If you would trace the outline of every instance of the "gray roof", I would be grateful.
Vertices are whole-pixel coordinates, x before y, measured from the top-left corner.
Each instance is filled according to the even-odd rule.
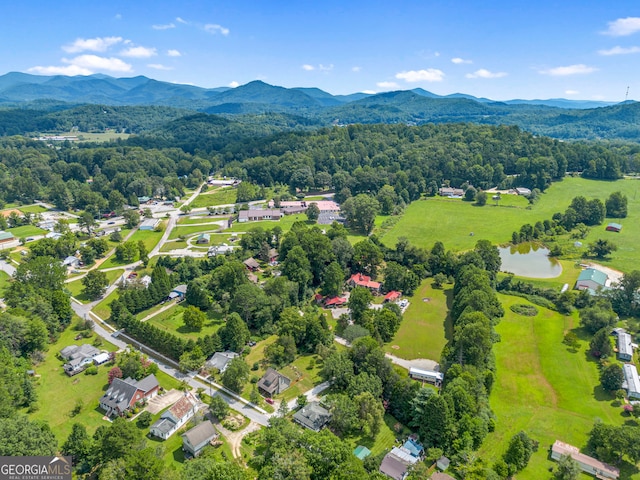
[[[321,406],[318,402],[311,402],[303,407],[294,414],[293,418],[296,422],[305,427],[315,431],[319,431],[329,422],[331,415],[329,411]]]
[[[257,384],[259,388],[272,395],[280,393],[290,386],[291,380],[287,377],[272,368],[268,368],[263,376]]]
[[[215,368],[221,371],[225,369],[232,359],[238,356],[238,354],[229,350],[224,352],[216,352],[204,365],[208,368]]]
[[[171,431],[175,427],[176,423],[172,419],[168,417],[162,417],[153,424],[150,428],[152,433],[156,432],[156,431],[162,434],[166,434]]]
[[[634,393],[636,397],[640,395],[640,377],[639,379],[636,366],[632,364],[624,364],[623,367],[624,374],[626,386],[629,395],[632,396]]]
[[[618,353],[622,355],[626,355],[632,357],[633,353],[632,341],[631,337],[628,333],[624,332],[620,332],[618,335]]]
[[[159,387],[159,383],[157,379],[154,374],[151,374],[136,383],[137,388],[141,390],[146,393],[154,388]]]
[[[66,347],[60,351],[60,355],[66,360],[73,359],[78,359],[91,358],[101,353],[97,348],[88,344],[84,344],[80,346],[72,345]]]
[[[404,476],[408,469],[408,464],[402,461],[394,455],[389,453],[384,457],[379,470],[380,472],[386,475],[394,480],[403,480]]]
[[[202,444],[208,442],[214,438],[218,435],[216,431],[211,422],[208,420],[187,431],[187,432],[182,435],[183,438],[188,440],[191,445],[196,448]]]
[[[124,380],[117,378],[114,379],[110,386],[100,400],[100,404],[112,409],[116,409],[122,412],[128,408],[135,394],[138,389],[146,393],[159,386],[157,379],[152,373],[150,375],[139,381],[129,378]]]
[[[177,286],[171,291],[182,295],[186,294],[187,289],[187,285],[186,284],[182,284]]]

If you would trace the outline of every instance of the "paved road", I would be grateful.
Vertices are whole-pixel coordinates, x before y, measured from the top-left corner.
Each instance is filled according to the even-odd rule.
[[[0,269],[12,277],[15,273],[16,272],[16,268],[4,260],[0,260]]]
[[[400,358],[388,353],[385,353],[385,356],[391,360],[391,362],[404,368],[408,370],[412,367],[427,370],[435,371],[439,371],[439,365],[436,361],[429,359],[418,359],[408,360]],[[335,336],[334,340],[338,343],[345,346],[350,347],[351,345],[347,340],[341,337]]]

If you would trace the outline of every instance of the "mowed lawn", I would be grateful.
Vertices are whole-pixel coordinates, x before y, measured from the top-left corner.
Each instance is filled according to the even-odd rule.
[[[596,361],[587,354],[588,340],[580,340],[580,347],[574,354],[562,342],[565,333],[579,324],[577,314],[568,317],[537,306],[538,314],[534,317],[527,317],[515,314],[508,307],[514,304],[529,304],[526,300],[514,296],[498,295],[505,309],[505,316],[495,329],[502,339],[494,347],[497,369],[496,380],[489,400],[496,417],[496,429],[485,440],[480,452],[481,457],[493,462],[503,454],[511,437],[522,430],[540,443],[538,452],[533,454],[528,467],[518,475],[518,480],[549,478],[549,468],[555,464],[548,459],[548,448],[557,439],[582,448],[586,446],[588,434],[596,420],[600,419],[607,424],[623,424],[625,420],[621,407],[613,407],[613,397],[603,391],[599,384],[599,374]],[[580,338],[589,338],[578,328],[576,332]]]
[[[426,358],[439,362],[442,350],[452,335],[452,326],[448,311],[448,304],[451,300],[452,285],[444,285],[444,289],[435,289],[432,285],[432,278],[423,281],[412,297],[409,297],[410,304],[404,314],[402,323],[394,338],[384,346],[385,351],[399,357],[406,359]]]
[[[184,324],[182,319],[186,304],[179,303],[172,306],[166,310],[157,314],[146,321],[155,326],[178,336],[186,340],[190,339],[197,340],[197,338],[214,333],[224,324],[222,318],[215,316],[208,317],[204,324],[203,328],[199,331],[190,330]],[[145,318],[142,312],[136,316],[139,319]]]
[[[86,296],[82,293],[84,286],[82,283],[82,278],[65,284],[65,288],[70,292],[73,297],[84,303],[91,301],[91,299]],[[123,269],[118,269],[116,270],[112,270],[105,272],[110,285],[120,277],[124,271]]]
[[[211,189],[198,195],[190,205],[193,208],[197,208],[222,205],[235,204],[237,201],[237,189],[229,187],[220,187],[222,188]]]
[[[596,239],[605,238],[613,240],[620,248],[607,263],[614,267],[623,268],[633,262],[640,263],[640,247],[636,241],[640,234],[640,195],[636,195],[640,187],[640,180],[628,179],[611,182],[568,177],[559,182],[554,183],[531,208],[525,198],[504,194],[498,206],[490,199],[485,207],[477,207],[460,199],[432,197],[412,203],[398,223],[381,238],[387,246],[394,246],[400,236],[407,237],[412,243],[430,249],[436,241],[442,241],[447,249],[464,250],[473,248],[478,239],[486,239],[497,245],[510,242],[512,232],[520,229],[523,224],[551,218],[554,213],[564,211],[574,197],[581,195],[588,199],[599,198],[604,202],[612,192],[621,191],[629,198],[629,216],[623,220],[606,219],[602,226],[594,227],[586,239],[582,240],[585,246]],[[606,232],[605,227],[609,221],[616,221],[624,225],[621,233]]]

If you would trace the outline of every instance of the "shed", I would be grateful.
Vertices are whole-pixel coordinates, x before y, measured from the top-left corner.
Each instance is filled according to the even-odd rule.
[[[402,293],[398,291],[393,290],[389,292],[384,296],[384,302],[392,302],[396,300],[401,297]]]
[[[0,232],[0,243],[7,243],[12,241],[16,238],[15,237],[11,232],[1,231]]]
[[[151,218],[147,218],[141,222],[139,229],[142,230],[154,230],[157,228],[161,221],[160,219]]]
[[[612,222],[613,223],[609,223],[606,227],[606,231],[620,232],[622,228],[622,226],[621,224]]]
[[[180,299],[185,297],[187,289],[187,285],[186,284],[182,284],[175,287],[169,294],[168,298],[171,299],[178,298]]]
[[[444,376],[441,372],[432,371],[419,369],[414,367],[410,367],[409,371],[409,375],[412,379],[424,381],[431,383],[438,386],[443,382]]]
[[[365,446],[360,445],[355,448],[353,452],[356,457],[361,460],[363,460],[371,454],[371,451]]]
[[[600,288],[605,288],[608,280],[607,274],[599,270],[592,268],[587,268],[581,272],[576,283],[576,289],[580,290],[589,289],[596,291]]]
[[[448,469],[450,464],[450,460],[445,456],[441,456],[436,462],[436,466],[439,470],[444,471]]]
[[[623,386],[622,384],[623,389],[627,390],[627,394],[630,399],[640,399],[640,379],[638,376],[637,367],[633,364],[627,363],[623,365],[624,379]]]
[[[251,271],[255,271],[258,270],[260,266],[258,262],[252,257],[247,259],[242,263]]]
[[[210,243],[210,234],[206,233],[201,233],[197,238],[196,243],[199,244],[206,244]]]
[[[218,434],[210,421],[207,420],[186,432],[187,433],[182,434],[183,445],[183,449],[186,454],[193,457],[197,457],[210,442],[218,437]]]
[[[100,365],[105,363],[109,360],[110,356],[108,353],[104,352],[93,357],[93,361],[94,365]]]

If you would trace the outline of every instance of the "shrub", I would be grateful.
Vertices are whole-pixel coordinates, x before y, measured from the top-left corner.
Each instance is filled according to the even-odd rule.
[[[98,369],[96,366],[92,366],[88,368],[84,371],[85,376],[86,375],[97,375],[98,373]]]
[[[509,307],[514,313],[525,316],[529,316],[531,317],[537,315],[538,311],[537,308],[531,305],[523,304],[515,304]]]

